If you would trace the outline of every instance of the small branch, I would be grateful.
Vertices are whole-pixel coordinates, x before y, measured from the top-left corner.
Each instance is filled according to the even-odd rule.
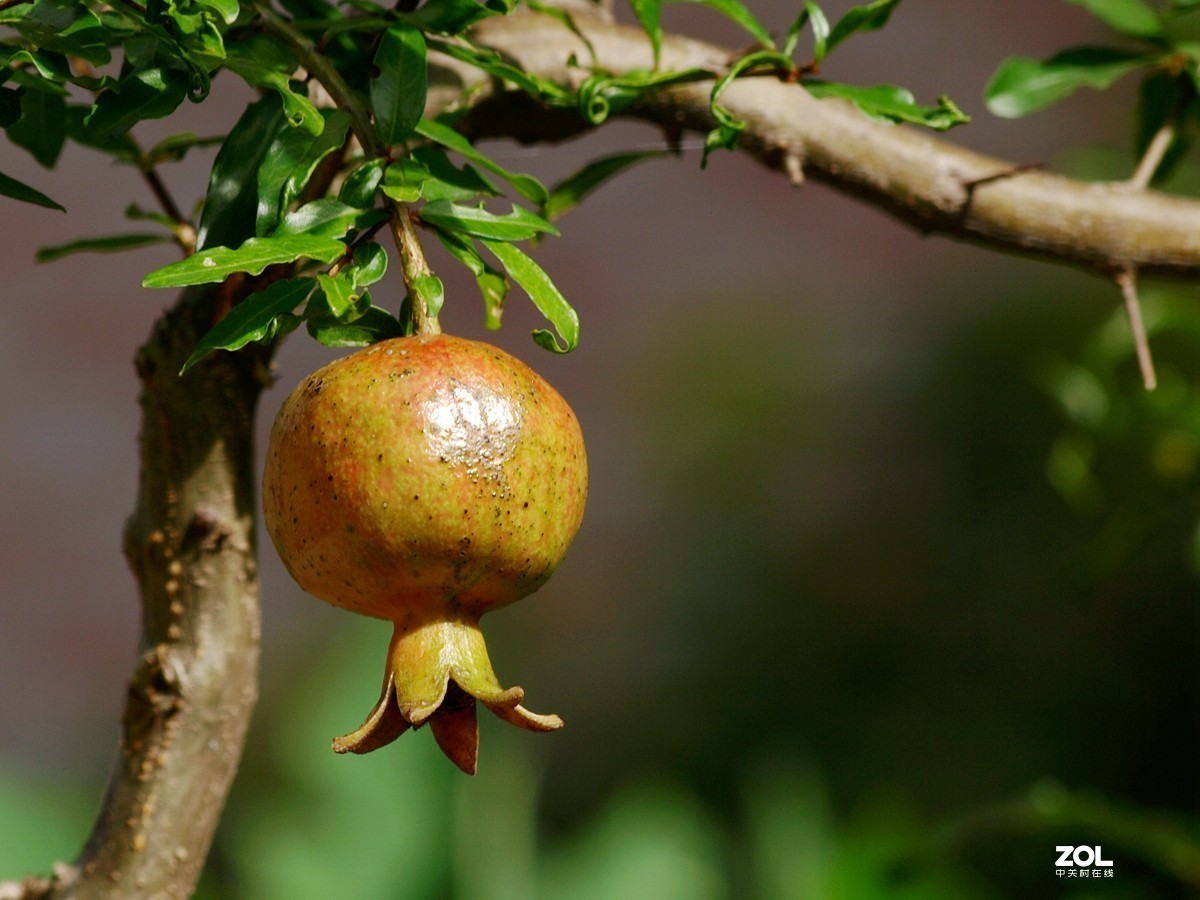
[[[195,228],[191,221],[184,216],[154,166],[139,149],[139,171],[165,215],[176,224],[172,230],[176,242],[183,251],[185,256],[191,256],[195,251],[197,237]]]
[[[406,204],[395,202],[391,222],[393,236],[401,256],[403,278],[408,291],[409,303],[414,329],[417,334],[435,334],[441,331],[437,316],[431,314],[423,300],[418,280],[432,274],[414,227],[411,212]]]
[[[1157,382],[1156,374],[1148,338],[1142,315],[1136,283],[1136,270],[1127,268],[1117,273],[1115,280],[1121,291],[1130,325],[1143,382],[1146,390],[1155,390]]]
[[[1135,171],[1128,181],[1129,185],[1138,191],[1147,189],[1164,158],[1176,134],[1176,127],[1171,121],[1161,127],[1155,134],[1148,145]]]

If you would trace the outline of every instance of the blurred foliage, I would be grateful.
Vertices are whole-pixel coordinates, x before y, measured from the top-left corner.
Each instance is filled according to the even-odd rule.
[[[331,897],[590,900],[965,898],[1191,898],[1200,893],[1200,778],[1196,722],[1197,528],[1200,508],[1200,297],[1147,284],[1145,310],[1162,387],[1146,395],[1112,285],[1063,270],[1008,262],[1002,279],[985,265],[946,276],[945,296],[899,330],[878,312],[899,302],[881,285],[876,303],[822,320],[810,305],[771,295],[739,309],[740,338],[730,337],[727,296],[690,298],[688,323],[648,324],[605,385],[632,428],[616,489],[636,498],[616,524],[594,519],[603,577],[575,577],[531,653],[524,607],[488,623],[497,661],[521,647],[518,673],[531,686],[567,681],[569,728],[538,742],[483,717],[480,774],[467,780],[443,761],[424,731],[370,757],[335,757],[325,743],[367,711],[382,668],[387,626],[363,619],[274,648],[249,747],[202,884],[201,900]],[[96,797],[0,772],[0,871],[13,875],[74,854]],[[1100,845],[1116,876],[1092,881],[1055,876],[1056,845]]]

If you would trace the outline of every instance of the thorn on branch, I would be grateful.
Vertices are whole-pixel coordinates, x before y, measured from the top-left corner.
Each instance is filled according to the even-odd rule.
[[[1146,390],[1154,390],[1157,384],[1156,374],[1147,334],[1142,316],[1136,281],[1136,269],[1126,268],[1118,272],[1115,277],[1116,282],[1121,291],[1129,320],[1143,382]]]
[[[1166,122],[1154,135],[1147,146],[1134,172],[1128,181],[1128,185],[1135,190],[1145,190],[1151,183],[1175,137],[1176,131],[1173,122]]]

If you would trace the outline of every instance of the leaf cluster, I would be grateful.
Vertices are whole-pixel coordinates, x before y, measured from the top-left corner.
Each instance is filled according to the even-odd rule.
[[[455,129],[454,116],[427,116],[430,53],[463,61],[547,107],[575,111],[586,123],[599,124],[656,90],[687,82],[712,80],[713,128],[704,151],[734,147],[744,127],[719,101],[731,83],[743,77],[777,77],[804,82],[815,95],[846,98],[874,117],[945,129],[966,119],[948,99],[926,108],[895,86],[858,87],[815,78],[823,60],[848,37],[884,27],[900,0],[878,0],[852,8],[832,26],[819,5],[808,0],[779,43],[740,0],[694,0],[729,18],[752,36],[757,45],[721,71],[661,69],[661,0],[629,0],[654,47],[654,69],[619,73],[573,59],[585,74],[576,90],[532,74],[471,39],[471,27],[482,19],[512,13],[519,0],[432,0],[388,6],[369,0],[351,0],[348,11],[326,0],[66,0],[0,0],[0,128],[49,168],[70,139],[138,168],[157,189],[161,213],[129,206],[128,217],[162,229],[74,240],[41,251],[41,261],[77,252],[108,252],[174,240],[186,256],[145,276],[146,287],[216,284],[235,278],[252,290],[201,341],[188,367],[216,349],[235,350],[252,341],[269,341],[303,324],[315,339],[332,346],[356,346],[411,331],[414,302],[436,317],[444,296],[441,280],[412,263],[420,248],[405,244],[396,225],[401,212],[438,240],[477,282],[488,327],[499,327],[510,286],[516,283],[548,320],[533,336],[545,348],[564,353],[579,343],[579,317],[547,274],[522,246],[559,233],[555,223],[607,180],[660,152],[619,153],[593,162],[551,189],[531,175],[506,169]],[[184,102],[202,102],[223,72],[255,88],[257,95],[227,135],[177,134],[144,149],[133,134],[138,122],[169,116]],[[184,159],[195,147],[220,145],[195,223],[162,190],[156,167]],[[395,313],[375,304],[369,290],[385,273],[389,254],[377,236],[392,226],[410,295]],[[61,205],[35,188],[0,172],[0,195],[61,210]],[[568,13],[529,0],[528,4],[582,35]],[[793,61],[806,28],[811,34],[811,60],[801,65]]]
[[[1121,41],[1112,45],[1083,45],[1070,47],[1041,60],[1018,56],[1004,60],[986,87],[985,96],[988,107],[996,116],[1021,117],[1048,108],[1084,88],[1104,91],[1129,74],[1140,73],[1142,78],[1135,118],[1134,151],[1141,157],[1159,133],[1170,137],[1164,153],[1153,162],[1152,183],[1161,181],[1170,175],[1190,147],[1200,121],[1200,42],[1190,37],[1189,28],[1200,5],[1196,0],[1171,0],[1157,7],[1144,0],[1065,0],[1082,7],[1114,31]]]

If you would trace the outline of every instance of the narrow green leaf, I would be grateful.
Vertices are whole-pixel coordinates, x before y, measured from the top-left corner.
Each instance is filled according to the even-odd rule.
[[[109,134],[125,134],[136,122],[165,117],[174,111],[186,97],[191,82],[188,74],[178,69],[162,67],[153,67],[140,70],[121,80],[117,89],[110,89],[100,94],[86,120],[87,126],[97,132]]]
[[[312,293],[314,282],[307,278],[276,281],[262,291],[252,294],[231,309],[200,341],[181,369],[181,375],[214,350],[234,351],[254,341],[269,341],[284,329],[291,330],[301,321],[293,315],[294,311]]]
[[[1164,36],[1163,22],[1155,9],[1142,0],[1067,0],[1067,2],[1084,7],[1094,16],[1116,31],[1130,36],[1146,38],[1160,38]]]
[[[830,53],[837,46],[855,33],[878,30],[886,24],[900,0],[876,0],[870,3],[850,9],[831,29],[827,38],[825,52]]]
[[[548,190],[532,175],[512,173],[473,147],[467,139],[451,128],[438,121],[426,118],[422,118],[414,129],[418,134],[455,152],[506,180],[524,197],[539,206],[543,204],[548,196]]]
[[[692,2],[707,6],[729,19],[749,33],[765,48],[774,49],[775,45],[770,33],[749,10],[746,6],[737,0],[671,0],[671,2]]]
[[[485,306],[485,326],[492,331],[500,328],[504,302],[509,288],[509,281],[502,274],[485,261],[475,248],[472,239],[464,235],[438,230],[434,232],[448,252],[469,269],[474,276]]]
[[[663,31],[661,24],[661,6],[662,0],[628,0],[630,7],[649,38],[652,46],[654,65],[657,70],[660,60]]]
[[[480,69],[498,79],[512,84],[532,97],[550,106],[567,107],[572,106],[573,92],[549,80],[528,72],[509,62],[494,51],[473,46],[464,43],[431,38],[427,40],[428,47]]]
[[[558,235],[558,231],[551,223],[522,207],[514,205],[508,214],[498,215],[479,207],[468,207],[448,201],[438,200],[427,204],[420,209],[420,217],[422,221],[437,228],[471,235],[476,237],[507,241],[529,240],[543,233]]]
[[[290,235],[277,238],[251,238],[237,249],[220,247],[198,252],[194,255],[149,273],[143,280],[142,285],[149,288],[176,287],[223,281],[229,275],[242,272],[257,276],[270,265],[293,262],[304,257],[330,264],[345,253],[346,246],[335,239],[310,235]]]
[[[422,32],[408,25],[395,24],[381,36],[374,60],[378,75],[370,81],[370,97],[375,119],[375,132],[385,146],[395,145],[409,135],[423,114],[426,100],[426,43]]]
[[[1126,74],[1140,67],[1151,65],[1156,61],[1156,57],[1108,47],[1080,46],[1063,51],[1043,61],[1020,57],[1010,57],[1003,62],[985,89],[986,104],[993,114],[1004,117],[1020,117],[1042,109],[1068,97],[1080,88],[1106,89]]]
[[[350,230],[367,228],[387,218],[388,213],[381,209],[363,210],[348,206],[333,198],[322,198],[310,202],[287,214],[272,233],[271,237],[305,234],[340,239]]]
[[[580,204],[582,200],[605,182],[639,162],[667,155],[667,151],[651,150],[616,154],[592,161],[554,187],[543,208],[543,215],[549,221],[557,220]]]
[[[171,242],[170,234],[157,233],[138,233],[81,239],[64,244],[40,248],[37,252],[35,258],[38,263],[50,262],[79,252],[109,253],[138,248],[154,244]]]
[[[0,173],[0,195],[47,208],[59,210],[65,212],[65,208],[41,192],[7,175]]]
[[[510,276],[526,293],[534,304],[553,326],[561,341],[547,330],[534,330],[534,340],[541,346],[556,353],[565,353],[575,348],[579,341],[579,320],[577,314],[541,267],[517,247],[509,243],[484,239],[482,243],[502,264]]]
[[[812,0],[806,0],[803,11],[789,29],[783,53],[790,58],[794,52],[804,25],[811,24],[813,36],[813,61],[819,65],[828,53],[828,41],[831,31],[830,23],[821,7]]]
[[[820,98],[834,97],[850,101],[868,115],[891,123],[907,122],[942,131],[970,121],[970,117],[964,113],[945,95],[939,97],[937,106],[920,105],[906,88],[890,85],[861,86],[815,80],[805,81],[805,86],[813,96]]]
[[[198,230],[197,246],[199,250],[215,246],[236,246],[255,234],[256,216],[258,200],[255,190],[247,190],[247,185],[256,184],[257,174],[285,120],[281,103],[275,95],[268,95],[248,105],[216,155],[210,177]]]

